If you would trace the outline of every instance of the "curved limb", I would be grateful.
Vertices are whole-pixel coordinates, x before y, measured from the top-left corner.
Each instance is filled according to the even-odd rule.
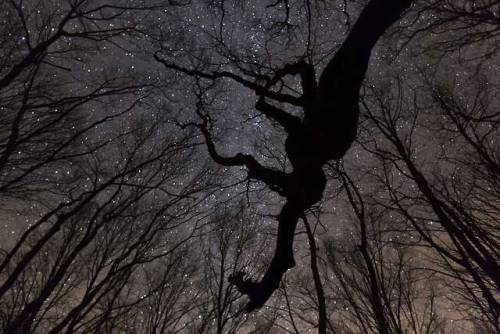
[[[279,194],[283,196],[286,196],[288,192],[290,181],[290,175],[284,172],[263,166],[252,156],[240,153],[230,157],[226,157],[219,154],[211,137],[211,135],[207,127],[207,121],[205,117],[203,124],[198,124],[196,125],[201,131],[205,139],[208,152],[211,158],[217,163],[224,166],[245,166],[248,170],[248,177],[252,179],[258,180],[263,182]]]
[[[246,307],[246,312],[250,312],[263,306],[273,293],[278,288],[282,278],[286,271],[295,266],[295,262],[293,254],[293,244],[296,227],[299,219],[304,213],[299,204],[287,201],[278,217],[279,226],[275,253],[269,267],[260,282],[255,282],[248,279],[244,279],[244,272],[239,272],[230,276],[228,280],[231,284],[235,285],[240,293],[248,295],[250,300]]]

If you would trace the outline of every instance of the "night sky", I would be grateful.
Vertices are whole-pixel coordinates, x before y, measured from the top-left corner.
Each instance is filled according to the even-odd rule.
[[[500,165],[498,94],[500,3],[496,0],[415,0],[394,4],[395,0],[328,1],[238,1],[4,0],[0,5],[0,331],[7,333],[496,333],[499,329]],[[257,105],[267,102],[268,114]],[[357,138],[347,138],[353,126]],[[284,236],[292,224],[291,239]]]

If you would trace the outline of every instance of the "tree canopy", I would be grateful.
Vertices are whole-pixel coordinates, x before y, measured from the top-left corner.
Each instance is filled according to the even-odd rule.
[[[197,0],[189,1],[133,0],[7,0],[0,3],[0,213],[3,219],[0,246],[0,326],[3,333],[381,333],[497,333],[500,329],[500,161],[498,95],[500,4],[499,0],[273,0],[251,1]]]

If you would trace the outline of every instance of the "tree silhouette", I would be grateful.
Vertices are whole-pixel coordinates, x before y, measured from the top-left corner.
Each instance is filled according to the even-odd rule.
[[[422,108],[413,88],[404,87],[396,94],[371,90],[363,104],[366,116],[381,134],[377,142],[387,139],[389,150],[379,142],[371,149],[379,158],[385,169],[398,168],[408,185],[412,185],[411,196],[402,190],[387,172],[380,178],[391,200],[387,205],[394,213],[402,215],[429,246],[434,249],[441,259],[440,267],[450,270],[449,275],[456,278],[470,304],[470,309],[475,308],[498,332],[500,303],[495,293],[500,287],[498,252],[498,224],[497,220],[499,195],[498,188],[500,172],[498,157],[498,146],[494,139],[499,123],[498,113],[488,101],[489,90],[477,77],[468,83],[467,95],[458,98],[454,91],[436,79],[431,81],[426,80],[422,90],[432,98],[433,105]],[[415,139],[419,128],[427,129],[431,132],[449,139],[441,144],[441,152],[433,157],[437,165],[452,164],[448,171],[435,175],[414,153],[417,146]],[[441,117],[440,121],[430,125],[424,119],[424,114],[430,110],[433,114]],[[402,131],[399,126],[408,117],[412,118],[408,131]],[[427,227],[429,221],[440,228],[439,233]],[[406,101],[406,95],[413,95],[413,99]],[[427,119],[434,119],[432,115],[427,115]],[[456,145],[460,145],[460,150],[455,150]]]
[[[411,0],[397,1],[372,0],[365,6],[342,45],[325,67],[317,82],[315,67],[305,59],[286,64],[271,76],[246,72],[247,76],[241,76],[228,71],[205,71],[187,68],[169,61],[158,52],[155,56],[165,67],[199,79],[213,81],[224,78],[233,80],[254,92],[258,98],[255,107],[258,111],[281,126],[286,131],[285,150],[293,170],[290,174],[263,166],[253,156],[240,153],[234,156],[227,157],[218,153],[209,128],[211,119],[203,110],[203,105],[199,102],[197,112],[202,120],[202,124],[196,124],[204,136],[209,154],[214,161],[224,166],[243,166],[247,168],[249,178],[263,182],[271,189],[286,199],[278,218],[278,233],[275,252],[272,261],[261,281],[255,282],[244,278],[244,271],[229,277],[230,282],[236,286],[240,292],[249,296],[250,300],[247,306],[247,312],[261,307],[278,287],[284,273],[295,265],[293,253],[293,242],[297,223],[306,210],[321,200],[327,182],[322,168],[328,161],[341,159],[356,137],[359,110],[358,105],[359,93],[369,62],[371,51],[381,36],[401,15],[410,4]],[[277,86],[288,76],[300,76],[302,92],[298,97],[281,91]],[[301,108],[304,113],[301,119],[273,105],[269,101],[280,102]]]
[[[72,0],[26,0],[0,0],[0,215],[3,229],[0,238],[0,330],[4,333],[253,333],[293,332],[344,333],[499,333],[500,245],[500,167],[498,78],[499,0],[360,0],[356,1],[272,0],[252,1]],[[244,313],[265,306],[265,310],[249,315]],[[301,266],[291,272],[297,258]]]
[[[188,134],[173,138],[168,135],[166,118],[154,116],[146,100],[154,86],[136,81],[113,68],[94,72],[90,78],[83,74],[95,70],[95,55],[103,56],[103,50],[116,50],[118,39],[122,41],[137,32],[136,25],[130,18],[151,7],[121,5],[117,2],[96,2],[84,1],[49,2],[41,8],[36,2],[12,1],[0,2],[0,37],[2,41],[0,68],[0,196],[2,217],[16,216],[13,225],[4,225],[0,253],[0,330],[4,333],[110,332],[109,327],[120,327],[123,320],[153,294],[170,289],[157,282],[151,283],[142,297],[132,283],[158,259],[172,264],[181,254],[180,250],[191,234],[179,233],[178,228],[183,220],[190,221],[194,190],[185,172],[192,156],[193,136]],[[172,275],[168,267],[159,271],[158,276],[185,280],[183,275]],[[183,290],[177,289],[172,293],[176,298]]]

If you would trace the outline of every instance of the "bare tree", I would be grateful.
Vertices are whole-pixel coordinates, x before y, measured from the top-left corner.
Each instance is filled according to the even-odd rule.
[[[348,323],[347,327],[354,333],[360,332],[387,333],[434,333],[445,328],[439,313],[437,290],[438,281],[433,274],[420,269],[422,260],[418,258],[418,242],[412,241],[412,234],[408,232],[398,236],[398,232],[391,229],[391,219],[390,212],[375,203],[366,200],[369,194],[362,194],[352,179],[343,169],[335,168],[343,181],[347,201],[352,207],[353,214],[349,220],[351,224],[350,235],[344,242],[334,239],[326,242],[329,265],[336,279],[328,282],[333,285],[330,289],[340,291],[342,308],[338,311],[340,320]]]
[[[498,150],[494,139],[498,134],[498,113],[490,109],[494,101],[487,101],[487,91],[483,85],[479,90],[469,89],[469,95],[459,98],[454,96],[452,92],[436,82],[426,82],[425,98],[406,87],[396,94],[383,95],[374,90],[364,104],[369,119],[377,128],[384,139],[374,140],[370,149],[381,161],[381,175],[379,179],[386,189],[388,201],[383,201],[395,214],[403,216],[427,244],[432,247],[443,260],[440,266],[449,268],[448,274],[456,278],[455,283],[462,285],[464,293],[476,310],[476,315],[481,315],[489,321],[492,327],[498,330],[498,282],[499,247],[497,222],[498,212]],[[429,151],[433,143],[428,141],[424,143],[421,138],[424,133],[435,134],[439,148],[433,158],[434,164],[431,169],[422,162],[429,158],[423,153],[415,154],[424,144]],[[428,95],[432,97],[432,105],[422,106]],[[435,116],[423,117],[431,109]],[[398,177],[393,177],[396,170]]]
[[[252,216],[243,202],[236,203],[226,202],[220,207],[216,208],[210,224],[208,233],[200,238],[200,256],[203,260],[202,271],[198,281],[198,288],[200,292],[198,314],[194,315],[200,319],[193,323],[193,332],[202,333],[235,333],[250,325],[247,317],[244,313],[241,301],[241,296],[234,287],[227,282],[227,276],[244,269],[257,272],[258,266],[258,260],[266,243],[258,237],[255,226],[250,220]]]
[[[149,266],[136,280],[136,284],[131,282],[127,283],[142,293],[137,300],[131,299],[136,303],[129,303],[131,311],[124,312],[124,322],[128,322],[128,326],[122,329],[140,333],[174,333],[184,331],[188,326],[192,318],[193,312],[196,308],[192,301],[197,298],[198,292],[192,289],[194,278],[196,274],[196,268],[191,264],[194,259],[187,261],[194,255],[189,250],[192,245],[188,241],[179,251]],[[111,329],[116,330],[117,326]]]
[[[415,54],[423,51],[427,54],[440,60],[449,59],[450,54],[455,54],[460,60],[477,65],[488,65],[498,54],[498,45],[500,21],[500,2],[496,0],[456,0],[425,0],[416,2],[416,6],[406,23],[405,28],[397,32],[400,42],[400,48],[410,48]],[[423,49],[409,47],[410,43],[418,43]]]
[[[7,216],[24,209],[26,222],[16,218],[15,223],[8,227],[13,239],[2,243],[0,262],[0,325],[4,333],[115,332],[117,328],[134,327],[128,318],[148,298],[154,298],[157,292],[169,290],[160,282],[155,282],[141,295],[134,284],[152,270],[150,265],[160,258],[172,266],[184,243],[197,233],[203,223],[196,206],[204,196],[193,196],[200,191],[210,191],[203,183],[203,175],[185,166],[191,165],[197,143],[189,132],[176,132],[169,126],[168,111],[159,114],[157,100],[147,99],[154,87],[125,74],[117,67],[98,66],[95,62],[105,60],[106,50],[124,52],[129,39],[137,32],[139,14],[153,7],[139,6],[130,7],[120,1],[106,2],[75,1],[49,2],[42,9],[34,2],[13,1],[0,3],[3,23],[0,30],[3,40],[0,70],[0,192],[3,214]],[[163,316],[162,323],[174,320],[176,314]],[[167,266],[158,276],[172,277]],[[170,290],[177,297],[183,290]],[[99,51],[101,59],[91,57]],[[183,281],[187,277],[172,276]],[[184,229],[186,221],[192,224]]]
[[[498,50],[498,0],[419,0],[401,0],[333,1],[285,0],[256,2],[213,0],[185,4],[177,1],[81,0],[51,0],[41,5],[31,0],[6,0],[0,3],[0,198],[3,229],[0,251],[0,329],[6,333],[235,333],[239,331],[300,333],[313,328],[320,333],[429,333],[453,331],[446,323],[449,304],[463,319],[464,331],[499,332],[500,249],[498,224],[500,196],[498,133],[500,123],[493,71]],[[344,231],[342,238],[316,229],[333,218]],[[296,264],[294,254],[310,260],[289,276],[284,274]],[[267,234],[277,238],[273,257],[267,258]],[[405,68],[384,65],[396,55],[410,64]],[[332,203],[345,211],[335,216],[325,211]],[[439,66],[439,61],[453,65],[460,75]],[[268,233],[266,222],[277,220],[279,226]],[[392,47],[407,48],[408,54],[392,54]],[[370,76],[368,62],[372,61],[378,76]],[[265,311],[245,314],[266,305]],[[251,299],[244,306],[241,294]],[[205,165],[205,149],[211,161]],[[300,219],[305,229],[296,230]],[[341,183],[335,190],[326,186]]]
[[[233,80],[257,95],[255,109],[284,129],[286,155],[293,169],[290,173],[262,165],[253,155],[239,153],[233,156],[222,156],[217,149],[210,128],[210,117],[207,113],[207,102],[200,98],[197,104],[197,112],[203,122],[196,124],[204,136],[210,156],[217,163],[227,167],[242,166],[247,169],[249,178],[263,182],[272,190],[287,200],[277,218],[279,224],[275,255],[267,271],[260,282],[245,279],[243,273],[231,276],[230,280],[240,292],[250,297],[247,312],[261,307],[278,287],[284,273],[295,265],[293,254],[293,238],[298,221],[305,211],[321,199],[327,182],[322,167],[328,161],[342,158],[356,136],[359,90],[365,74],[372,49],[382,34],[400,17],[402,12],[410,5],[410,1],[391,2],[374,0],[367,4],[342,45],[328,63],[317,82],[313,56],[307,52],[298,60],[270,68],[254,63],[245,66],[244,61],[234,62],[226,58],[229,65],[224,70],[207,61],[189,68],[159,52],[155,56],[166,68],[203,81],[213,82],[223,79]],[[286,78],[292,76],[300,76],[301,92],[287,93]],[[301,109],[303,117],[297,117],[272,103],[280,103]]]
[[[167,145],[162,150],[152,150],[151,136],[157,129],[145,129],[142,124],[139,130],[147,132],[135,140],[135,145],[130,141],[120,156],[125,159],[122,166],[108,166],[101,154],[110,154],[109,141],[106,150],[86,156],[89,162],[80,161],[77,166],[81,172],[88,176],[87,181],[79,184],[79,189],[74,191],[56,207],[43,212],[40,218],[24,231],[11,249],[7,249],[2,260],[2,283],[0,291],[5,300],[14,298],[17,304],[19,290],[35,284],[34,288],[18,306],[1,305],[7,309],[18,309],[19,313],[11,314],[4,325],[5,332],[29,332],[36,329],[38,316],[59,307],[60,297],[76,294],[75,299],[63,317],[54,322],[52,330],[45,327],[45,332],[57,332],[65,328],[71,332],[88,315],[93,313],[100,302],[119,287],[124,288],[125,283],[131,278],[137,266],[147,264],[158,258],[167,257],[193,234],[198,227],[194,224],[188,234],[178,230],[179,225],[195,216],[194,204],[189,184],[178,190],[172,189],[170,182],[184,175],[181,166],[184,144],[178,143]],[[44,258],[48,261],[39,275],[33,275],[32,265]],[[173,165],[170,159],[175,159],[179,162]],[[76,282],[68,284],[76,276]]]

